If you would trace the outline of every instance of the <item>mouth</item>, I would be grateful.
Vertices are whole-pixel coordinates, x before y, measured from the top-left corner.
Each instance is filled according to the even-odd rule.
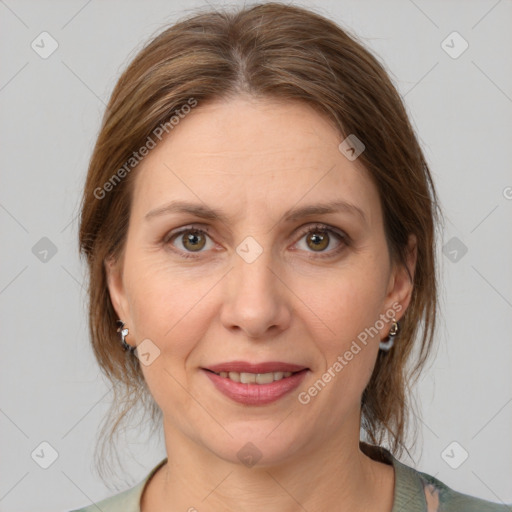
[[[301,373],[299,372],[284,372],[280,371],[272,372],[260,373],[238,372],[230,371],[232,372],[213,372],[207,369],[206,370],[223,378],[227,378],[234,382],[245,384],[269,384],[291,376],[296,373]]]
[[[221,377],[230,379],[235,382],[246,384],[268,384],[291,376],[294,374],[309,369],[304,366],[290,363],[278,362],[251,363],[240,361],[234,361],[232,362],[216,364],[203,369],[211,372]]]
[[[211,366],[207,368],[202,368],[210,380],[221,393],[235,401],[247,405],[263,405],[277,400],[295,389],[302,381],[309,369],[304,366],[286,363],[267,363],[253,364],[242,362],[233,362]]]

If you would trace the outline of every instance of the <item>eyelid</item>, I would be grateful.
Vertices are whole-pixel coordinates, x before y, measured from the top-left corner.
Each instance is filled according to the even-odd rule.
[[[302,236],[314,230],[323,231],[334,233],[337,235],[347,243],[351,241],[350,237],[343,231],[330,225],[319,222],[314,222],[306,225],[304,229],[299,232]]]
[[[176,229],[166,233],[163,238],[161,242],[167,243],[174,237],[182,233],[189,231],[199,231],[204,233],[209,234],[210,230],[210,227],[206,225],[199,225],[191,224]]]

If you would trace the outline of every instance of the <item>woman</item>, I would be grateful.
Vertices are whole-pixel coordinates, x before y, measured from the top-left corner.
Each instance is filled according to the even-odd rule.
[[[503,511],[509,508],[456,492],[435,478],[397,461],[404,445],[409,408],[407,389],[424,365],[433,345],[437,299],[434,233],[440,210],[430,173],[399,96],[381,65],[364,47],[335,24],[303,8],[269,3],[229,12],[206,12],[183,20],[158,35],[135,58],[115,86],[91,160],[82,203],[80,247],[88,262],[90,275],[90,328],[96,359],[113,384],[122,411],[105,440],[109,440],[119,422],[138,400],[148,404],[153,420],[163,426],[167,456],[138,485],[96,504],[104,512],[118,511],[225,510],[477,511]],[[81,511],[96,510],[94,503]],[[360,441],[361,428],[368,442]],[[380,446],[388,438],[389,449]]]

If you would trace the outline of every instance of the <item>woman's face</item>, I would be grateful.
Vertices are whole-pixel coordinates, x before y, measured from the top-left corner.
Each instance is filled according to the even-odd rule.
[[[359,441],[360,399],[372,373],[381,340],[388,335],[393,315],[400,320],[410,300],[411,285],[404,268],[391,265],[384,230],[378,191],[357,159],[352,161],[338,148],[342,140],[326,119],[304,104],[237,97],[227,102],[199,103],[138,166],[124,257],[118,266],[107,266],[110,293],[118,315],[130,330],[126,341],[137,346],[143,373],[152,394],[162,411],[167,442],[189,442],[222,459],[238,462],[247,456],[272,464],[325,447],[328,439],[337,444],[343,440]],[[207,369],[234,362],[251,364],[270,363],[264,367],[235,366],[223,368],[235,373],[215,375]],[[306,369],[285,378],[283,363]],[[337,204],[329,213],[300,211],[310,207],[324,208]],[[256,379],[261,383],[236,382]]]

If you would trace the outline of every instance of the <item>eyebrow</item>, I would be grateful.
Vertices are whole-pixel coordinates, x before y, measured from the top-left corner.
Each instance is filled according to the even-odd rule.
[[[312,204],[297,208],[290,209],[283,214],[282,220],[290,222],[314,215],[322,215],[343,212],[358,216],[366,225],[368,222],[362,209],[355,205],[341,200],[337,200],[322,204]],[[175,213],[186,213],[211,221],[217,220],[227,224],[229,217],[226,213],[219,209],[215,209],[202,204],[192,203],[184,201],[171,201],[171,202],[148,212],[145,216],[146,221],[155,217]]]

